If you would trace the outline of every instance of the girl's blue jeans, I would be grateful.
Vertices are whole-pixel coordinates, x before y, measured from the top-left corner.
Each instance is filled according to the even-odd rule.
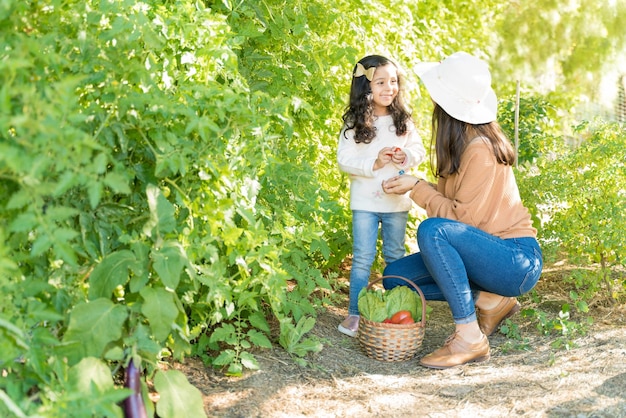
[[[384,259],[387,264],[399,259],[405,255],[405,236],[408,217],[408,212],[381,213],[355,210],[352,213],[353,255],[350,279],[349,304],[348,314],[353,315],[358,315],[358,295],[361,290],[368,285],[372,266],[377,254],[377,244],[379,232],[379,225],[381,225],[382,249]]]
[[[479,229],[457,221],[441,218],[430,218],[421,222],[418,228],[417,239],[420,251],[387,265],[383,274],[401,276],[413,281],[423,292],[426,300],[444,300],[448,302],[455,324],[469,323],[476,320],[475,299],[481,290],[508,297],[518,296],[531,290],[539,280],[543,266],[542,253],[537,241],[534,237],[502,239],[489,234]],[[404,281],[392,278],[383,279],[383,286],[387,289],[400,285],[408,285]]]

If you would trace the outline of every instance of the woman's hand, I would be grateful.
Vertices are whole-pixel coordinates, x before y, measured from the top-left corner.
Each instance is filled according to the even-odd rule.
[[[414,176],[408,175],[403,175],[399,176],[396,176],[383,181],[382,183],[382,187],[385,193],[392,194],[403,194],[412,189],[420,179]]]

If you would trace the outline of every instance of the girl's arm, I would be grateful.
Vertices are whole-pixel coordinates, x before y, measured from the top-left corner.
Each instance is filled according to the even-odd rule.
[[[337,160],[340,170],[349,174],[367,177],[374,177],[374,166],[378,157],[376,154],[364,156],[362,153],[357,152],[357,145],[353,138],[354,134],[353,131],[348,131],[345,136],[343,129],[340,134],[338,147],[337,150]]]

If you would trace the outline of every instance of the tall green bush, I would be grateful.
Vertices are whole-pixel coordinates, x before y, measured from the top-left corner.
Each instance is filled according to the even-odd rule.
[[[557,112],[559,107],[551,103],[548,98],[526,92],[521,94],[518,104],[515,96],[511,97],[506,96],[501,99],[499,105],[499,123],[512,143],[517,145],[517,160],[518,164],[534,163],[537,159],[552,158],[567,151],[568,146],[564,137],[562,127],[559,122],[560,118]],[[516,138],[516,122],[515,118],[516,106],[518,111],[517,130],[517,144],[515,144]]]
[[[316,301],[310,297],[318,288],[330,290],[320,268],[331,255],[320,224],[334,208],[313,175],[313,166],[297,165],[309,157],[288,144],[295,139],[292,116],[302,110],[294,97],[273,98],[270,92],[252,91],[239,69],[237,38],[223,16],[193,1],[151,6],[145,3],[71,2],[14,2],[3,3],[7,8],[2,15],[2,55],[0,187],[3,232],[1,288],[7,299],[0,309],[2,340],[1,413],[76,416],[119,416],[120,410],[111,404],[128,395],[112,383],[132,357],[163,396],[155,408],[165,418],[170,410],[186,416],[202,416],[200,396],[187,385],[167,385],[176,375],[158,369],[158,361],[191,355],[193,346],[214,349],[213,364],[227,366],[230,373],[240,374],[243,367],[256,368],[251,347],[271,347],[270,319],[279,319],[286,334],[313,313]],[[84,359],[93,359],[88,369],[107,382],[99,386],[76,385],[70,376],[85,370]],[[317,342],[303,338],[304,331],[290,341],[289,349],[300,355],[320,348]],[[297,291],[287,292],[290,279],[298,281]],[[105,380],[101,365],[113,372]],[[176,399],[194,400],[178,405]]]
[[[564,259],[576,266],[597,266],[597,268],[576,271],[571,277],[579,298],[584,301],[622,301],[626,293],[623,271],[626,261],[624,251],[626,240],[622,232],[626,227],[626,162],[624,158],[623,148],[626,141],[626,132],[621,124],[602,124],[590,131],[584,128],[588,125],[584,123],[578,127],[576,134],[583,138],[580,145],[571,147],[561,154],[548,155],[532,164],[527,164],[520,168],[522,194],[533,210],[540,232],[540,237],[548,262]]]

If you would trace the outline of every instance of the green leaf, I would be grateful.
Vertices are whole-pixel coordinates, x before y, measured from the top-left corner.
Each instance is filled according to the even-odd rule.
[[[226,349],[222,351],[221,351],[219,355],[213,360],[213,364],[218,366],[222,365],[226,365],[232,363],[236,358],[236,353],[234,350],[230,349]]]
[[[248,319],[251,325],[258,329],[267,333],[271,332],[270,331],[270,328],[268,323],[266,319],[263,315],[262,313],[257,311],[251,314]]]
[[[15,342],[19,347],[25,349],[29,346],[25,343],[23,331],[10,322],[0,317],[0,329],[4,332],[8,333]]]
[[[312,330],[314,326],[316,321],[315,318],[311,317],[302,317],[298,322],[296,326],[296,331],[301,335],[303,335],[307,333],[311,330]]]
[[[232,324],[226,323],[222,323],[219,327],[215,328],[211,334],[209,341],[212,343],[220,341],[225,342],[233,345],[236,341],[235,332],[236,334],[235,328]]]
[[[153,267],[164,285],[174,290],[178,287],[182,270],[188,263],[188,261],[184,250],[180,244],[176,242],[167,242],[160,248],[151,253],[151,257],[153,261]]]
[[[234,362],[230,364],[225,375],[229,376],[240,377],[243,375],[243,367],[242,363],[238,362]]]
[[[115,172],[109,172],[104,179],[104,183],[114,191],[112,192],[124,194],[129,194],[131,191],[130,187],[129,187],[127,178],[120,174]]]
[[[241,361],[242,365],[248,369],[253,370],[257,370],[259,369],[259,365],[257,360],[256,359],[253,355],[245,351],[241,353]]]
[[[114,388],[114,383],[108,366],[102,360],[92,357],[85,357],[78,363],[70,368],[69,373],[69,381],[72,389],[78,392],[81,392],[86,395],[92,394],[89,389],[93,383],[101,392]]]
[[[132,252],[136,255],[137,261],[132,267],[132,274],[129,286],[130,291],[136,293],[140,291],[150,280],[151,272],[148,267],[149,261],[149,254],[152,247],[149,242],[144,242],[140,243],[136,242],[131,246]]]
[[[388,318],[387,307],[383,297],[383,292],[380,288],[375,290],[364,288],[360,292],[358,298],[358,307],[360,314],[366,319],[376,322],[381,322]]]
[[[322,344],[312,338],[304,339],[305,334],[311,330],[315,323],[315,319],[311,317],[302,317],[294,328],[291,318],[284,318],[280,320],[280,331],[279,344],[288,352],[299,356],[303,356],[310,351],[318,351],[322,349]]]
[[[68,328],[62,340],[66,344],[72,344],[70,351],[67,355],[70,360],[70,365],[87,356],[100,357],[109,343],[118,340],[122,334],[124,322],[129,314],[124,306],[116,305],[104,297],[93,301],[76,305],[70,313],[70,319]]]
[[[306,338],[298,343],[297,345],[293,347],[290,353],[295,354],[299,356],[303,356],[310,352],[320,352],[323,348],[321,342],[314,338]]]
[[[154,381],[154,386],[160,397],[156,406],[156,410],[159,417],[164,418],[195,417],[199,418],[207,416],[204,410],[202,396],[199,390],[190,384],[184,374],[176,370],[169,370],[167,371],[158,371],[155,376]]]
[[[270,341],[266,335],[261,332],[257,331],[259,330],[252,329],[247,332],[248,337],[252,343],[259,347],[267,348],[271,348],[272,346],[271,342]]]
[[[8,202],[6,204],[6,209],[21,209],[27,206],[27,204],[31,201],[33,196],[31,191],[27,189],[21,189],[12,195]]]
[[[108,254],[93,270],[89,278],[89,298],[94,299],[102,297],[110,297],[117,286],[125,284],[129,279],[129,271],[137,262],[136,258],[133,252],[128,250],[122,250]]]
[[[52,241],[48,235],[43,234],[38,236],[34,242],[31,249],[31,254],[34,256],[40,256],[52,246]]]
[[[174,300],[174,294],[162,288],[156,288],[146,287],[139,292],[144,300],[141,310],[148,320],[154,335],[158,342],[166,339],[174,326],[175,320],[179,313],[178,309]]]
[[[29,347],[24,338],[24,332],[10,322],[0,317],[0,364],[10,364],[24,352],[28,350]]]
[[[16,216],[10,224],[9,231],[14,232],[19,232],[32,231],[38,225],[38,221],[34,214],[29,212],[25,212],[27,213],[22,213]]]
[[[87,191],[89,198],[89,202],[92,209],[96,208],[100,202],[102,195],[103,188],[101,182],[97,181],[92,181],[88,183]]]
[[[146,187],[146,193],[150,210],[150,219],[145,225],[143,231],[148,236],[152,236],[153,231],[157,230],[159,234],[166,233],[174,231],[176,224],[174,214],[175,213],[174,208],[170,202],[164,197],[159,187],[151,184]]]
[[[125,338],[124,343],[127,346],[135,346],[138,352],[147,353],[146,356],[157,356],[162,348],[161,344],[157,343],[154,338],[151,328],[146,324],[141,323],[136,325],[132,334]]]
[[[384,297],[387,311],[387,318],[390,318],[394,314],[400,311],[405,310],[410,311],[413,319],[416,322],[421,320],[421,299],[418,293],[412,290],[407,286],[397,286],[384,293]]]
[[[0,402],[2,402],[8,411],[12,413],[16,418],[29,418],[22,410],[4,390],[0,389]]]

